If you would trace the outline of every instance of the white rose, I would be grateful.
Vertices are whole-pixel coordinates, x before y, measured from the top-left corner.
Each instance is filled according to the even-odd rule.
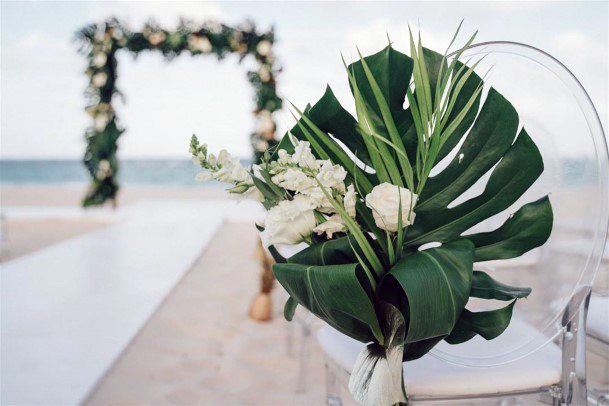
[[[190,35],[188,38],[188,44],[191,49],[205,53],[211,52],[213,47],[211,43],[207,37],[195,35]]]
[[[298,141],[295,146],[295,150],[292,156],[292,162],[300,166],[313,169],[317,169],[318,165],[317,161],[311,151],[310,147],[310,143],[305,141]]]
[[[376,225],[381,229],[393,232],[398,231],[398,215],[401,201],[402,215],[402,222],[403,226],[409,225],[414,222],[415,214],[413,210],[417,200],[418,196],[406,188],[402,188],[389,183],[383,183],[374,187],[370,193],[365,197],[366,205],[371,208]]]
[[[347,188],[343,201],[344,207],[347,213],[352,217],[356,217],[356,193],[353,184],[350,184]]]
[[[91,83],[92,83],[94,87],[99,88],[103,87],[107,82],[107,74],[103,72],[99,72],[92,76]]]
[[[324,222],[320,224],[312,230],[319,235],[326,233],[328,238],[332,238],[334,233],[342,232],[346,232],[346,227],[342,220],[341,216],[339,214],[335,214],[330,217]]]
[[[347,174],[346,170],[342,166],[338,165],[332,165],[331,161],[326,160],[321,167],[320,171],[317,176],[317,178],[323,186],[329,188],[333,188],[342,194],[345,191],[344,180]]]
[[[263,239],[267,245],[282,244],[296,244],[301,242],[308,238],[316,225],[316,220],[310,200],[304,196],[298,195],[291,201],[286,200],[281,202],[269,210],[265,222],[265,229],[262,235]]]
[[[260,69],[258,73],[259,73],[260,80],[263,82],[268,82],[271,78],[271,73],[267,65],[263,65]]]
[[[102,52],[96,52],[93,59],[93,64],[96,68],[100,68],[104,66],[105,65],[107,61],[107,57],[106,53]]]
[[[110,120],[110,116],[107,114],[100,114],[95,117],[94,122],[94,127],[96,131],[101,132],[105,129],[108,124]]]
[[[265,56],[269,55],[270,51],[271,51],[272,45],[269,40],[262,40],[257,44],[256,49],[259,55],[264,56]]]

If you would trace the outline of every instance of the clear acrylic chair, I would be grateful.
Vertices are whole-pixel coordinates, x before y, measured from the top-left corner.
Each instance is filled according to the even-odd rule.
[[[545,247],[522,258],[483,264],[495,278],[511,285],[528,286],[533,289],[530,297],[517,303],[510,327],[498,338],[488,341],[477,337],[465,343],[453,346],[442,342],[422,358],[404,364],[405,387],[412,404],[478,404],[527,405],[539,402],[551,404],[586,405],[589,399],[586,378],[586,318],[594,277],[603,257],[609,216],[608,169],[607,145],[597,112],[583,87],[567,68],[547,53],[526,45],[508,42],[495,42],[472,45],[463,57],[485,56],[485,63],[494,67],[487,81],[515,105],[524,126],[540,148],[546,169],[541,178],[523,197],[522,203],[549,193],[553,207],[555,227]],[[347,388],[349,374],[358,353],[364,345],[328,327],[323,327],[316,335],[326,357],[328,405],[351,404]],[[506,219],[509,212],[488,220],[482,227],[492,230]],[[579,238],[570,229],[572,225],[589,230],[585,238]],[[484,178],[464,198],[472,198],[484,188]],[[480,304],[472,299],[467,307],[471,309]],[[519,200],[509,211],[514,211],[522,204]],[[517,87],[517,83],[528,83],[529,88]],[[579,255],[569,252],[578,249]],[[555,104],[547,103],[550,97]]]

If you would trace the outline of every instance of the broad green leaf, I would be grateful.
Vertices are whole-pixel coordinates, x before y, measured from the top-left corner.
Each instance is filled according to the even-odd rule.
[[[414,253],[403,258],[394,265],[381,281],[378,294],[379,300],[391,303],[401,311],[407,323],[405,358],[409,358],[415,352],[420,352],[420,348],[430,348],[437,342],[451,333],[469,298],[473,265],[473,245],[469,240],[461,239],[438,247]]]
[[[543,245],[551,234],[553,222],[553,214],[548,195],[534,202],[529,203],[523,206],[515,213],[499,228],[490,232],[473,234],[464,236],[476,244],[475,257],[476,262],[500,259],[507,259],[517,257],[532,249]]]
[[[383,338],[373,303],[371,299],[371,289],[366,277],[358,264],[350,264],[323,266],[317,266],[288,263],[273,265],[273,271],[276,278],[294,300],[320,318],[341,332],[364,343],[374,341],[382,343]]]
[[[465,308],[460,318],[450,335],[444,340],[451,344],[457,344],[465,342],[469,340],[478,334],[487,340],[494,339],[504,332],[510,322],[514,305],[516,301],[515,300],[503,308],[495,310],[478,312],[471,312]]]
[[[351,247],[357,244],[354,237],[349,235],[310,246],[288,258],[288,262],[307,265],[316,265],[321,266],[326,265],[349,264],[357,262],[357,259]]]
[[[417,216],[413,226],[408,230],[407,245],[419,245],[430,242],[447,242],[459,237],[463,232],[482,221],[508,208],[533,184],[543,171],[543,162],[540,154],[535,144],[523,129],[512,146],[508,150],[493,171],[482,194],[454,207],[430,211],[421,211],[416,208]]]
[[[297,307],[299,303],[290,296],[287,300],[284,306],[284,318],[288,321],[292,321],[294,315]]]
[[[480,271],[474,271],[471,289],[470,296],[485,299],[492,299],[505,301],[527,297],[531,292],[531,288],[525,288],[510,286],[497,281],[484,272]]]

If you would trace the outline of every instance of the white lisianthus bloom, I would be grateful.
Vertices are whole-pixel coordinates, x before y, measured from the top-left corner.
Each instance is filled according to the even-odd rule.
[[[325,233],[328,238],[332,238],[334,233],[342,232],[346,232],[346,227],[342,220],[341,216],[338,214],[334,214],[325,221],[313,229],[313,231],[320,235]]]
[[[308,198],[302,195],[297,195],[292,201],[286,200],[281,202],[269,210],[265,222],[265,229],[262,235],[266,245],[283,244],[296,244],[308,239],[316,225],[316,221],[311,202]]]
[[[372,209],[372,213],[376,224],[378,228],[395,233],[398,229],[398,216],[401,202],[402,214],[402,226],[413,224],[415,216],[413,209],[416,204],[418,196],[407,189],[386,182],[374,187],[370,193],[365,197],[366,205]]]
[[[356,193],[353,184],[351,184],[347,187],[345,195],[343,199],[343,204],[346,212],[352,217],[356,217]]]
[[[315,157],[311,152],[310,143],[305,141],[298,141],[295,146],[295,150],[292,156],[292,162],[299,166],[314,169],[318,169],[318,163]]]
[[[332,165],[331,161],[327,160],[323,162],[323,163],[317,176],[317,178],[321,184],[325,187],[329,188],[333,188],[339,192],[344,193],[345,189],[344,180],[347,174],[346,170],[342,166],[338,165]]]

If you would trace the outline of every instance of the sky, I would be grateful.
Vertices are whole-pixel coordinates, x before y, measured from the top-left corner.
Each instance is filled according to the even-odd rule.
[[[274,51],[283,69],[278,78],[278,93],[300,107],[319,99],[328,83],[347,108],[354,109],[340,55],[341,51],[348,59],[355,55],[355,44],[367,55],[386,46],[388,33],[397,49],[406,51],[408,38],[408,24],[421,30],[424,44],[436,50],[444,50],[460,21],[464,19],[461,40],[478,29],[477,42],[505,40],[526,43],[550,53],[572,70],[587,90],[596,106],[606,130],[608,105],[608,2],[439,2],[143,2],[74,1],[14,2],[2,0],[0,8],[1,29],[0,62],[0,158],[5,159],[79,159],[85,150],[84,131],[90,121],[85,112],[86,62],[72,38],[80,27],[115,15],[135,31],[151,18],[168,28],[175,27],[180,16],[195,20],[214,19],[231,25],[251,18],[261,30],[275,28],[277,41]],[[120,122],[127,130],[120,139],[119,158],[186,158],[189,136],[195,133],[215,150],[225,148],[237,155],[247,157],[250,153],[248,136],[254,126],[252,115],[254,93],[244,76],[250,61],[239,64],[236,55],[219,62],[213,57],[191,57],[185,54],[169,63],[155,52],[146,52],[135,59],[127,53],[119,55],[119,87],[125,95],[125,103],[118,101],[116,105]],[[559,132],[566,134],[583,130],[582,117],[574,118],[577,107],[554,78],[525,62],[497,59],[491,75],[493,82],[515,105],[522,117],[541,139],[551,140]],[[561,141],[553,147],[576,154],[583,150],[578,142]],[[277,114],[281,133],[294,121],[287,110]]]

